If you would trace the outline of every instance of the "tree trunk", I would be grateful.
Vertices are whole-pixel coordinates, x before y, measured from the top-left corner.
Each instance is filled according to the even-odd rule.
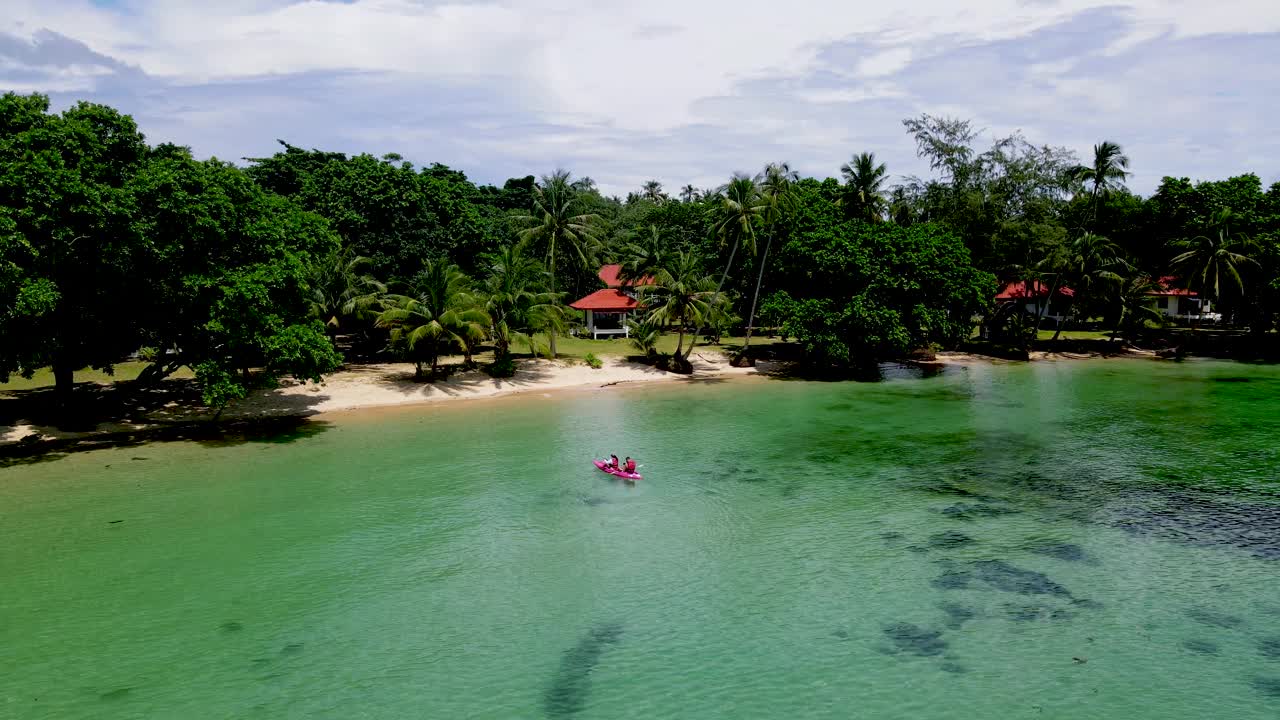
[[[430,379],[433,383],[437,376],[438,364],[438,354],[434,354],[431,359]]]
[[[64,363],[55,362],[53,366],[53,372],[55,380],[55,393],[59,404],[65,408],[69,404],[74,386],[74,368]]]
[[[422,366],[422,361],[415,361],[415,375],[414,377],[415,381],[420,381],[423,379]]]
[[[556,295],[555,282],[556,282],[555,273],[554,246],[554,242],[552,246],[550,268],[550,285],[552,298],[554,303],[559,304],[559,299]],[[556,331],[553,323],[549,328],[549,346],[551,359],[557,359],[556,336]]]
[[[713,313],[733,262],[736,256],[736,251],[739,246],[735,243],[731,251],[731,253],[716,290],[711,299],[710,306]],[[697,332],[698,328],[694,328],[694,332],[689,351],[690,355],[696,346],[697,342]],[[683,334],[683,326],[680,333]]]
[[[1060,274],[1055,273],[1053,282],[1051,283],[1048,295],[1046,296],[1044,304],[1040,307],[1033,330],[1034,335],[1032,342],[1038,338],[1038,334],[1040,327],[1055,294],[1059,283]]]
[[[762,257],[756,285],[754,290],[752,303],[743,346],[740,356],[745,357],[749,346],[753,330],[754,321],[760,289],[772,241],[773,233],[771,232],[769,237],[766,242],[766,247]]]

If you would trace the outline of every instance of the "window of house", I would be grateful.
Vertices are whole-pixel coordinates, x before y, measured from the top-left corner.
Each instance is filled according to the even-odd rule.
[[[1158,308],[1163,309],[1168,309],[1169,305],[1169,297],[1158,297],[1157,304]]]

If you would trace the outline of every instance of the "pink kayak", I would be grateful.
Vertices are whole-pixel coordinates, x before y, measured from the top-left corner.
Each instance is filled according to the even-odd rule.
[[[609,467],[606,462],[599,460],[593,460],[595,466],[602,471],[620,478],[626,480],[634,482],[642,479],[643,475],[636,473],[629,473],[622,470]]]

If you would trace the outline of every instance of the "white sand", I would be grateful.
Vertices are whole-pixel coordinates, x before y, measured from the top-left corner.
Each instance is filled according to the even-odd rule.
[[[230,404],[222,416],[229,420],[307,415],[353,409],[431,403],[576,388],[615,387],[636,383],[687,381],[714,377],[755,375],[767,369],[765,362],[756,368],[733,368],[723,353],[711,349],[695,351],[693,375],[679,375],[617,358],[603,358],[604,366],[596,370],[584,364],[544,360],[519,360],[514,378],[494,379],[478,370],[454,374],[446,380],[430,383],[413,381],[413,364],[401,363],[354,366],[328,376],[322,383],[286,383],[278,389],[258,391],[241,401]],[[147,416],[130,423],[106,423],[86,432],[66,432],[53,428],[28,424],[0,425],[0,446],[35,434],[47,438],[79,438],[101,433],[144,430],[162,424],[211,420],[213,414],[206,408],[182,408],[170,402],[163,423]]]

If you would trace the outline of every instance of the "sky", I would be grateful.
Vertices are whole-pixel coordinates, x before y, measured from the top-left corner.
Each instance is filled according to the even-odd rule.
[[[279,138],[297,146],[346,152],[397,153],[417,164],[444,163],[484,183],[564,168],[593,178],[606,194],[623,194],[656,177],[672,192],[687,184],[708,188],[773,161],[786,161],[805,175],[834,176],[855,152],[874,151],[895,177],[928,174],[901,122],[922,113],[970,119],[990,137],[1021,130],[1032,143],[1068,146],[1085,159],[1099,140],[1118,141],[1132,159],[1131,189],[1149,194],[1166,175],[1208,180],[1254,171],[1268,184],[1280,179],[1280,2],[1273,0],[915,0],[910,3],[856,0],[645,0],[4,0],[0,9],[0,90],[49,94],[56,109],[83,99],[108,104],[132,115],[151,141],[189,145],[197,156],[236,161],[272,154]]]

